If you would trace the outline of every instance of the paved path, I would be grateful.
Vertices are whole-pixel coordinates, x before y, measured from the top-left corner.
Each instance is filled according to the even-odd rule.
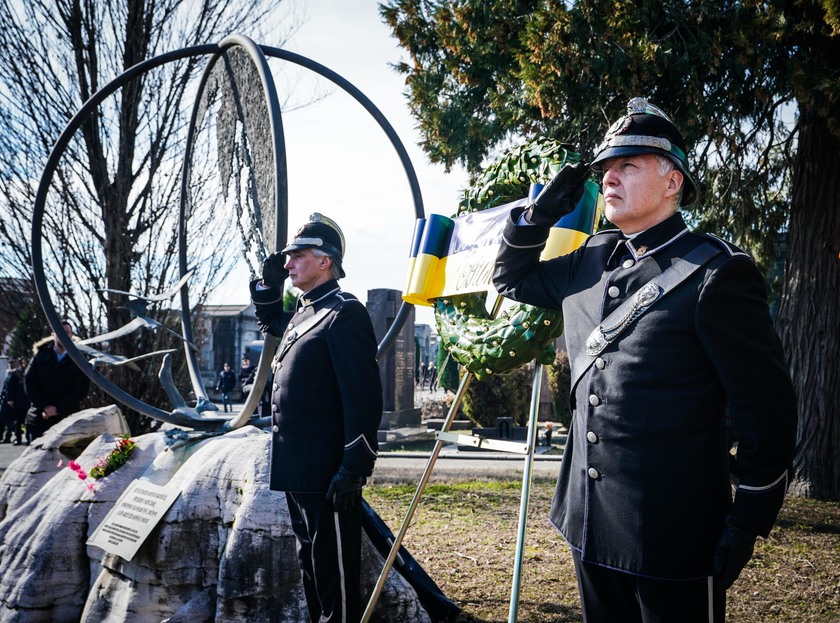
[[[521,479],[524,473],[526,457],[522,455],[481,451],[470,451],[459,450],[453,446],[445,446],[441,451],[433,467],[429,478],[430,482],[458,479]],[[401,482],[418,483],[429,463],[429,453],[393,452],[380,452],[371,481],[376,482]],[[545,477],[554,478],[558,474],[561,455],[538,455],[534,459],[532,466],[532,476],[541,478]]]
[[[469,478],[484,479],[512,478],[520,480],[524,472],[525,456],[494,452],[467,450],[459,450],[453,446],[444,446],[431,472],[430,482]],[[418,483],[429,462],[429,453],[405,452],[381,452],[377,461],[372,482],[387,482]],[[560,455],[538,455],[534,459],[532,473],[534,477],[556,477],[559,467]],[[0,444],[0,474],[26,449],[25,445],[16,446],[8,444]]]

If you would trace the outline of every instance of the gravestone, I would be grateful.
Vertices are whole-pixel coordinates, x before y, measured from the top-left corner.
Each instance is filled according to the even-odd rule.
[[[380,357],[379,364],[383,393],[383,414],[380,426],[380,441],[387,441],[387,435],[382,432],[397,428],[413,428],[421,426],[421,410],[414,405],[414,371],[415,351],[414,328],[414,310],[412,306],[409,315],[395,339],[392,347]],[[371,317],[377,341],[380,343],[392,325],[402,303],[400,291],[392,289],[368,289],[367,309]]]

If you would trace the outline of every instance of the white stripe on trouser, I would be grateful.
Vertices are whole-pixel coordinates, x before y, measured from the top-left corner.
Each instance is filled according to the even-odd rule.
[[[714,602],[713,580],[713,576],[708,576],[707,581],[708,610],[708,619],[709,623],[715,623]]]
[[[341,594],[342,622],[347,623],[347,608],[346,587],[341,534],[339,512],[334,512],[334,521],[336,537],[336,547],[338,568],[340,580]]]

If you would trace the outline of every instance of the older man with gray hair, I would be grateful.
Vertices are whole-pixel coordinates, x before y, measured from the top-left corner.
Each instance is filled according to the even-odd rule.
[[[782,349],[769,314],[764,279],[747,253],[718,238],[690,231],[678,209],[697,200],[697,186],[690,173],[683,136],[663,112],[640,97],[632,99],[625,114],[612,125],[591,163],[564,167],[529,207],[513,210],[496,263],[494,283],[501,294],[518,301],[563,311],[566,342],[571,364],[571,406],[574,414],[549,517],[573,549],[584,622],[724,623],[725,593],[751,558],[756,537],[768,535],[784,499],[795,439],[796,401]],[[598,232],[571,254],[546,261],[539,260],[551,226],[575,207],[591,169],[601,175],[606,218],[618,228]],[[738,485],[732,497],[730,466],[733,435],[738,441],[733,473]]]

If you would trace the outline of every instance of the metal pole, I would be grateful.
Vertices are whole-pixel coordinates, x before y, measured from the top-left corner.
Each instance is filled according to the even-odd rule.
[[[400,546],[409,526],[443,444],[442,440],[438,439],[435,444],[426,467],[410,504],[407,512],[399,531],[396,536],[362,618],[360,623],[368,623],[385,584],[388,575],[398,554]],[[460,405],[461,400],[466,389],[473,378],[473,374],[468,372],[462,378],[456,394],[442,427],[442,431],[448,431]]]
[[[533,463],[537,438],[537,419],[539,408],[539,398],[541,387],[543,365],[536,363],[528,428],[528,443],[529,451],[525,461],[522,485],[518,534],[512,585],[508,623],[516,623],[520,591],[520,583],[527,518]]]

